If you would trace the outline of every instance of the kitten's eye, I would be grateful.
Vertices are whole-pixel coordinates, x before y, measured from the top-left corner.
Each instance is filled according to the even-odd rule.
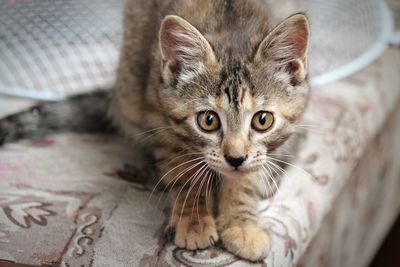
[[[218,116],[215,112],[211,111],[206,111],[198,113],[197,122],[200,128],[206,132],[210,132],[217,131],[220,127],[220,121]]]
[[[262,132],[262,131],[266,131],[271,128],[274,122],[274,117],[272,113],[265,111],[261,111],[257,113],[256,113],[253,118],[252,121],[252,127],[254,130]]]

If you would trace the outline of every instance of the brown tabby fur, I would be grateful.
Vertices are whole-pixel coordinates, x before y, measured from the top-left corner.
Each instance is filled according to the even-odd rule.
[[[287,160],[283,154],[293,153],[297,143],[295,123],[300,119],[308,98],[308,87],[306,79],[306,54],[309,28],[305,15],[298,14],[289,18],[275,28],[270,23],[269,7],[261,0],[129,0],[125,9],[124,35],[116,88],[113,93],[111,115],[126,135],[152,148],[159,164],[160,177],[170,190],[172,211],[168,227],[175,229],[174,241],[177,246],[193,250],[206,248],[220,239],[228,250],[241,257],[254,261],[265,258],[269,250],[269,235],[258,222],[256,207],[257,201],[271,195],[274,183],[279,182],[278,165],[282,167],[281,160]],[[213,110],[218,113],[222,126],[217,133],[203,133],[196,123],[197,113],[204,110]],[[255,132],[250,126],[251,116],[261,110],[270,111],[276,118],[272,129],[263,133]],[[236,157],[247,156],[246,162],[237,170],[232,169],[224,159],[225,155]],[[278,161],[267,170],[262,168],[274,154]],[[176,33],[185,34],[189,39],[180,38]],[[220,184],[217,191],[215,185],[217,180]],[[250,113],[250,120],[246,119]]]

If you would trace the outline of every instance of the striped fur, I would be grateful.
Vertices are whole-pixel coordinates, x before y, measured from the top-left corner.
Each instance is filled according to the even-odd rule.
[[[5,143],[13,142],[21,139],[32,138],[39,138],[52,133],[66,132],[89,133],[111,133],[116,131],[108,119],[107,110],[110,100],[107,91],[98,91],[93,93],[71,97],[65,101],[53,102],[47,102],[22,112],[5,117],[0,120],[0,146]]]
[[[275,191],[264,184],[279,183],[279,176],[271,171],[272,178],[268,178],[263,168],[271,153],[284,154],[293,153],[297,144],[294,124],[300,119],[308,98],[308,87],[306,79],[306,55],[309,29],[306,18],[300,14],[292,16],[274,28],[270,21],[269,8],[262,0],[215,0],[135,1],[128,1],[125,13],[124,39],[116,87],[113,94],[112,116],[125,134],[134,138],[139,132],[148,132],[149,136],[146,141],[159,161],[160,177],[170,191],[172,211],[168,227],[173,230],[175,245],[189,249],[202,249],[221,239],[228,250],[244,258],[255,261],[266,257],[269,247],[269,235],[259,226],[255,208],[258,200],[270,196]],[[203,133],[196,122],[197,113],[210,109],[217,113],[221,121],[221,129],[214,133]],[[273,128],[265,133],[257,133],[250,127],[252,116],[261,109],[272,112],[275,117]],[[246,160],[239,170],[232,169],[224,159],[225,154],[234,157],[246,156]],[[278,160],[288,160],[282,156]],[[219,190],[214,186],[220,184]]]

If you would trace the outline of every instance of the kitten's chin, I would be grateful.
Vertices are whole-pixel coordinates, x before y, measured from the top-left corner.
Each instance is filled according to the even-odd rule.
[[[254,174],[258,170],[250,169],[236,169],[238,170],[232,169],[228,169],[222,170],[220,169],[219,171],[225,178],[230,179],[238,179],[246,177],[246,176]]]

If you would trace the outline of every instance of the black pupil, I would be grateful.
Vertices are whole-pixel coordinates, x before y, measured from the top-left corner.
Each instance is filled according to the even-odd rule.
[[[213,120],[214,116],[212,115],[207,115],[206,118],[206,123],[209,127],[210,126],[213,124]]]
[[[263,125],[266,123],[266,119],[267,115],[266,113],[262,113],[259,117],[259,122],[262,126]]]

